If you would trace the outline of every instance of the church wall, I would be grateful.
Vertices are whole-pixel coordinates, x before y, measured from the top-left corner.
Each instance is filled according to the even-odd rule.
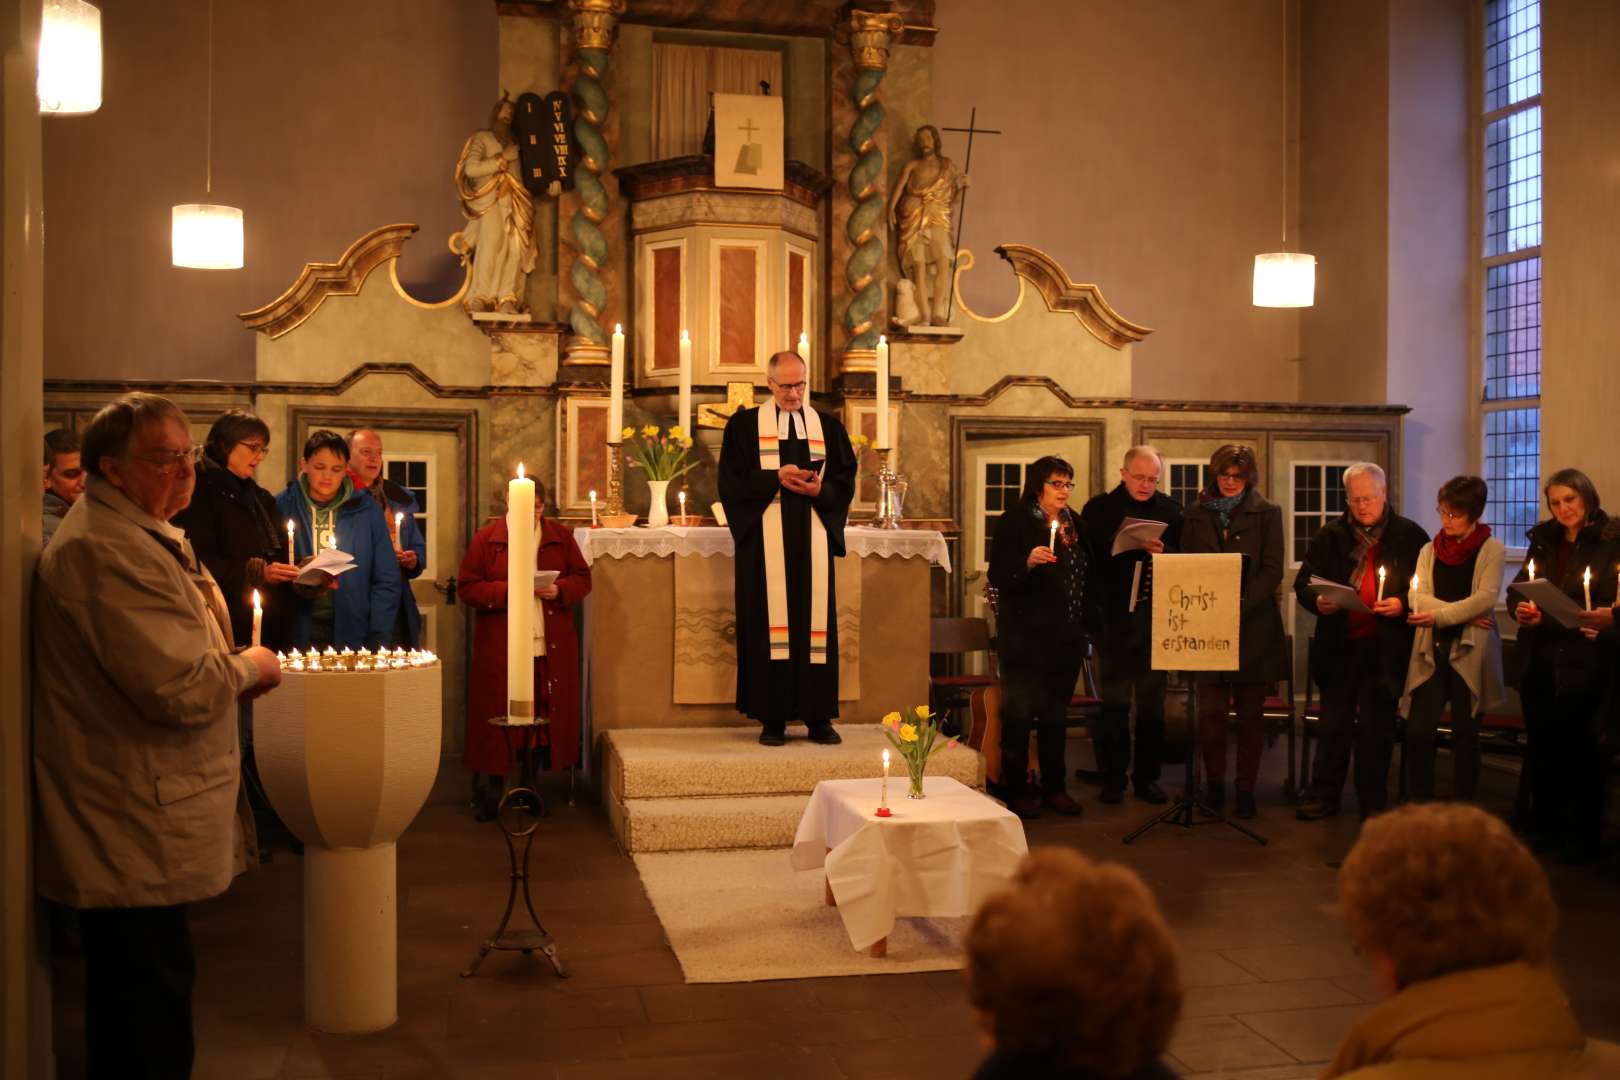
[[[1387,400],[1412,407],[1406,419],[1403,489],[1409,494],[1404,508],[1426,524],[1431,523],[1434,492],[1451,476],[1476,471],[1470,402],[1478,393],[1470,374],[1470,285],[1469,112],[1476,99],[1469,89],[1468,4],[1463,0],[1405,0],[1390,5],[1387,339]]]
[[[1216,3],[1009,0],[994,4],[947,0],[937,10],[932,122],[963,127],[977,105],[979,124],[1005,133],[976,139],[963,242],[986,268],[999,242],[1026,242],[1051,254],[1077,281],[1098,283],[1118,312],[1156,330],[1134,350],[1134,393],[1150,398],[1294,400],[1297,316],[1293,312],[1256,309],[1250,304],[1252,257],[1279,246],[1283,212],[1283,34],[1281,5]],[[963,286],[970,306],[997,312],[1012,302],[1011,282],[983,280]],[[961,164],[966,136],[946,134],[945,153]]]
[[[279,296],[307,261],[335,260],[354,239],[383,223],[409,221],[423,227],[402,258],[401,276],[429,299],[450,294],[461,277],[444,239],[463,224],[450,175],[466,135],[485,125],[497,95],[497,19],[494,4],[397,4],[382,0],[291,0],[275,4],[221,0],[214,6],[213,199],[245,209],[246,268],[238,271],[189,271],[169,265],[170,205],[204,200],[207,19],[201,5],[181,10],[154,0],[134,0],[104,8],[105,100],[99,114],[47,124],[44,139],[45,201],[51,229],[46,259],[46,375],[55,378],[252,378],[255,346],[234,316]]]
[[[1300,249],[1317,256],[1316,303],[1300,314],[1300,399],[1311,402],[1384,402],[1387,394],[1388,268],[1388,203],[1389,13],[1386,5],[1335,0],[1302,4],[1301,47],[1301,145]]]
[[[1612,4],[1543,4],[1544,112],[1543,294],[1542,467],[1544,476],[1562,467],[1579,467],[1593,479],[1611,515],[1620,509],[1620,459],[1615,450],[1616,417],[1620,414],[1620,324],[1614,317],[1616,287],[1620,278],[1620,125],[1620,79],[1616,78],[1616,56],[1620,54],[1620,8]]]

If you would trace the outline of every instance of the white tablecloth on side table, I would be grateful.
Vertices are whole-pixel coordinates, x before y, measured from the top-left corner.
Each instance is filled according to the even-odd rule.
[[[862,950],[887,937],[900,916],[960,917],[972,914],[987,896],[1005,885],[1028,849],[1020,819],[988,797],[948,777],[924,777],[924,800],[906,798],[907,779],[903,770],[889,779],[890,819],[873,816],[880,800],[880,778],[819,781],[798,827],[790,859],[795,869],[804,870],[825,866],[828,882],[854,949]]]

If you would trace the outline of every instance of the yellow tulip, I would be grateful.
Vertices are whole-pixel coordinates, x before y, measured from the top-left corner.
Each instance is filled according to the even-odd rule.
[[[669,430],[669,437],[674,440],[679,441],[685,438],[685,433],[683,428],[679,425],[674,425]]]
[[[913,713],[917,719],[926,721],[932,717],[931,710],[925,705],[914,706]]]
[[[900,723],[900,715],[898,711],[891,711],[882,718],[882,726],[889,728],[897,728]]]
[[[693,444],[692,438],[688,437],[681,440],[681,444],[683,448],[690,449]]]
[[[902,741],[907,742],[914,742],[918,741],[918,734],[916,726],[912,724],[902,723],[900,727],[899,736]]]
[[[642,435],[649,438],[656,437],[659,433],[659,427],[655,424],[649,424],[644,426],[641,430]]]
[[[628,439],[634,437],[636,433],[636,429],[632,426],[625,426],[620,434],[623,439]]]

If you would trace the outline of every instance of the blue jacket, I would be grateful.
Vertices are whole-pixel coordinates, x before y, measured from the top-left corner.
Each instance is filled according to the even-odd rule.
[[[387,643],[392,632],[403,587],[386,520],[379,505],[363,492],[354,492],[336,513],[337,547],[353,556],[356,567],[340,576],[334,597],[334,647],[375,648]],[[300,561],[313,554],[313,525],[299,478],[295,478],[276,499],[279,516],[296,520],[295,557]],[[293,640],[296,647],[307,647],[311,635],[313,601],[300,597],[294,619]]]
[[[394,481],[384,480],[384,491],[389,503],[388,514],[403,513],[399,539],[402,549],[414,551],[417,556],[416,566],[408,571],[401,571],[404,581],[414,580],[423,573],[426,563],[426,541],[414,517],[421,511],[411,491]],[[400,601],[404,611],[410,638],[409,646],[422,647],[422,617],[413,590],[402,581],[401,586]],[[394,645],[406,645],[404,641]]]

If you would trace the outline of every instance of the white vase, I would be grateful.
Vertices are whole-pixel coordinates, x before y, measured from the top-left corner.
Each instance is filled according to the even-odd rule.
[[[670,481],[666,480],[649,480],[650,503],[648,511],[647,522],[648,527],[653,528],[663,527],[669,525],[669,518],[667,504],[667,491]]]

